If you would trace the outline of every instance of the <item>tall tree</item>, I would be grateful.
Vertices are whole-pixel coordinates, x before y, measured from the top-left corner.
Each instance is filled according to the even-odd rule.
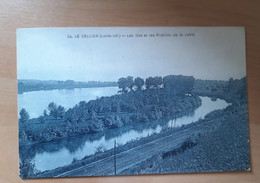
[[[144,85],[144,80],[142,78],[138,77],[134,79],[134,85],[138,88],[136,89],[141,90],[143,85]]]
[[[134,85],[133,77],[131,76],[129,76],[126,78],[127,82],[127,86],[132,92],[132,89]]]
[[[132,89],[134,85],[133,77],[131,76],[126,77],[128,78],[120,78],[118,81],[118,85],[120,89],[121,87],[122,91],[122,92],[126,93],[127,91],[127,89],[133,90]]]
[[[50,116],[52,116],[56,118],[57,118],[57,105],[53,102],[51,102],[48,106],[48,110],[50,111],[49,115],[50,113]]]
[[[121,91],[125,93],[126,92],[127,84],[127,79],[122,77],[122,78],[119,79],[117,83],[118,83],[119,88],[123,90]]]
[[[155,78],[154,76],[153,82],[153,86],[159,88],[162,84],[162,77],[160,76],[158,77],[157,75]]]
[[[146,80],[146,87],[149,89],[155,88],[159,88],[162,84],[162,77],[157,76],[155,77],[148,77]]]
[[[27,111],[23,108],[22,108],[19,114],[20,114],[20,121],[21,123],[25,123],[29,118],[29,115]]]
[[[27,134],[28,126],[27,122],[29,118],[29,115],[27,111],[23,108],[22,108],[19,114],[20,114],[19,125],[19,143],[23,143],[27,142]]]
[[[164,88],[168,94],[188,93],[190,93],[192,92],[195,80],[195,78],[191,76],[173,75],[168,75],[163,78],[163,84]]]
[[[56,111],[57,115],[56,118],[63,118],[65,114],[65,108],[59,105],[57,109],[57,113]]]
[[[151,89],[153,85],[153,77],[148,77],[147,79],[146,77],[145,85],[146,83],[146,87],[147,89]]]

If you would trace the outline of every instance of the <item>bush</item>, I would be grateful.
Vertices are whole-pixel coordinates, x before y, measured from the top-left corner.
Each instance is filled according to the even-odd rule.
[[[94,119],[90,121],[89,126],[89,131],[92,133],[102,132],[103,130],[103,125],[101,120],[97,119]]]
[[[103,152],[107,150],[105,146],[102,144],[101,144],[97,147],[96,148],[95,153],[99,153]]]
[[[197,144],[194,139],[189,138],[185,140],[180,147],[176,148],[175,148],[172,150],[162,153],[162,155],[161,155],[163,159],[167,158],[168,157],[177,155],[178,153],[182,153],[186,150],[191,148],[196,145],[197,145]]]

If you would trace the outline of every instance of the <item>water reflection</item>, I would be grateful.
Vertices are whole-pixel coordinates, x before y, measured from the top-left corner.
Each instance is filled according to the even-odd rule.
[[[54,169],[58,167],[64,166],[72,163],[73,160],[77,159],[81,159],[88,155],[95,153],[96,149],[102,144],[107,150],[113,148],[114,140],[116,140],[118,144],[125,144],[129,141],[138,139],[144,137],[146,137],[154,133],[160,133],[164,128],[173,127],[177,127],[197,121],[201,118],[202,119],[210,112],[219,109],[223,109],[229,105],[223,100],[218,99],[217,101],[213,101],[207,97],[201,97],[202,101],[202,105],[195,110],[190,110],[178,115],[166,118],[162,120],[153,121],[144,123],[139,123],[133,126],[127,126],[117,129],[112,129],[105,132],[107,133],[100,133],[88,135],[83,135],[75,137],[71,137],[66,139],[35,145],[27,149],[27,151],[25,147],[23,152],[20,152],[22,158],[25,155],[32,157],[35,162],[36,168],[41,171]]]

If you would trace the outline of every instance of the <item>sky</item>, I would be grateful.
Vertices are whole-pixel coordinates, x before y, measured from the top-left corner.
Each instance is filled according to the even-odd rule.
[[[186,75],[193,76],[198,79],[228,80],[231,76],[236,79],[246,76],[245,46],[245,32],[243,27],[141,27],[137,28],[117,27],[112,28],[30,28],[17,30],[17,79],[61,80],[71,79],[77,81],[116,81],[121,77],[131,76],[145,78],[152,76],[180,75]],[[172,37],[160,36],[166,34]],[[87,36],[97,35],[97,38]],[[150,37],[153,33],[156,37]],[[111,37],[104,37],[107,35],[111,35]],[[137,37],[140,33],[142,37]],[[148,37],[144,37],[145,33]]]

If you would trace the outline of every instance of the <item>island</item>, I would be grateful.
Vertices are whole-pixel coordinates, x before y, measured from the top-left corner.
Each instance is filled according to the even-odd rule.
[[[82,101],[68,110],[52,101],[40,117],[31,119],[25,108],[20,111],[19,126],[19,145],[24,147],[21,153],[20,171],[22,177],[55,177],[78,176],[105,175],[147,174],[153,173],[201,171],[205,172],[210,169],[225,170],[234,167],[238,170],[247,169],[249,164],[248,132],[248,124],[246,82],[246,77],[239,79],[229,79],[229,81],[203,80],[196,79],[192,76],[174,75],[168,75],[164,77],[157,76],[144,79],[138,77],[134,78],[131,76],[119,78],[117,84],[120,90],[118,94],[108,97],[101,97],[88,102]],[[107,149],[102,146],[96,147],[96,152],[81,159],[75,159],[68,165],[41,172],[36,170],[32,159],[35,155],[33,149],[38,146],[43,150],[54,151],[65,146],[69,148],[72,152],[83,144],[86,137],[81,135],[88,134],[94,139],[103,135],[111,129],[124,129],[129,126],[136,127],[149,124],[153,125],[155,120],[171,119],[185,115],[185,111],[193,111],[202,104],[200,96],[208,96],[214,101],[221,98],[231,104],[224,109],[213,111],[204,118],[189,124],[174,128],[167,128],[159,133],[154,133],[148,136],[122,144],[115,144],[115,148]],[[65,140],[79,136],[76,141]],[[56,145],[50,147],[49,142]],[[117,166],[114,166],[115,157]],[[116,134],[110,134],[112,138]]]

